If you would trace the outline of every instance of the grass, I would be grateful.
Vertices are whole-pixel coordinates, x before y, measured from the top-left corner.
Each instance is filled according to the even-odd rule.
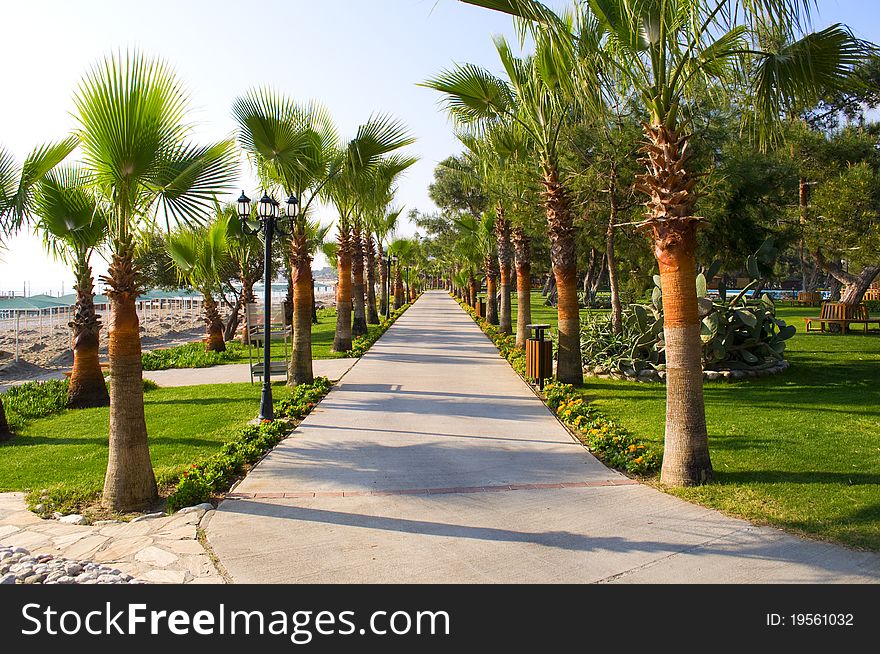
[[[76,503],[93,497],[102,489],[108,454],[107,440],[109,408],[67,410],[52,416],[31,421],[21,427],[13,440],[0,445],[0,492],[61,489]],[[240,428],[256,415],[259,407],[259,389],[249,384],[216,385],[152,390],[145,395],[145,409],[152,461],[157,478],[161,481],[175,478],[190,466],[209,457]],[[273,389],[276,402],[291,395],[286,386],[279,384]]]
[[[798,328],[798,335],[789,341],[787,357],[793,366],[781,376],[736,383],[718,382],[705,384],[705,399],[711,454],[716,476],[715,483],[691,489],[666,489],[674,495],[762,524],[767,524],[816,538],[872,550],[880,550],[880,336],[806,334],[803,317],[818,315],[818,308],[779,307],[778,316]],[[662,446],[665,416],[665,386],[589,378],[580,392],[602,411],[644,439]],[[540,306],[542,299],[539,292],[533,296],[533,319],[556,324],[554,310]]]

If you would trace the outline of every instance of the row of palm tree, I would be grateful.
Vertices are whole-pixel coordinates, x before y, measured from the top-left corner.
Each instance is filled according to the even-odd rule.
[[[376,238],[382,262],[382,245],[392,232],[395,212],[388,210],[396,179],[414,160],[394,153],[414,140],[399,122],[383,115],[371,118],[350,141],[341,144],[327,112],[317,104],[301,105],[269,89],[254,89],[234,102],[233,115],[238,124],[238,137],[206,145],[192,144],[187,95],[173,71],[164,62],[133,52],[108,55],[85,75],[74,94],[76,128],[69,140],[37,149],[20,167],[5,151],[0,153],[0,214],[4,234],[12,234],[32,215],[48,246],[73,266],[77,280],[77,307],[71,324],[75,364],[71,384],[71,406],[92,406],[110,401],[109,457],[102,499],[105,506],[118,511],[141,510],[158,499],[149,451],[143,401],[140,330],[135,302],[145,283],[135,259],[140,237],[160,229],[168,233],[167,250],[181,281],[202,292],[206,311],[206,348],[224,349],[223,327],[216,302],[220,282],[218,271],[229,264],[239,267],[242,284],[241,302],[249,302],[259,271],[252,265],[260,245],[242,235],[233,208],[218,205],[217,195],[230,191],[238,173],[240,150],[247,155],[262,186],[271,193],[296,194],[300,208],[291,227],[286,258],[293,287],[293,353],[290,379],[293,384],[312,382],[311,341],[313,290],[311,259],[327,232],[311,216],[316,203],[330,200],[340,209],[338,225],[341,238],[353,233],[361,244],[365,230]],[[100,321],[94,310],[90,256],[101,246],[109,252],[109,271],[103,278],[111,306],[108,324],[109,394],[98,361]],[[76,148],[80,148],[80,164],[55,169]],[[350,339],[351,325],[340,324],[340,340]],[[0,403],[0,434],[9,432],[2,409]],[[356,318],[366,320],[363,295]]]
[[[694,278],[696,272],[695,249],[700,217],[693,215],[701,171],[693,168],[688,143],[707,96],[718,102],[733,102],[736,95],[752,100],[743,131],[766,145],[780,136],[779,126],[786,117],[851,83],[851,73],[869,49],[840,24],[810,33],[811,0],[681,0],[674,2],[633,2],[629,0],[593,0],[575,3],[561,14],[535,0],[461,0],[466,3],[514,15],[524,45],[531,44],[533,53],[518,58],[504,38],[494,39],[504,76],[470,64],[452,66],[424,84],[442,94],[444,105],[459,129],[475,135],[501,159],[508,158],[507,141],[518,141],[527,153],[544,202],[552,268],[558,294],[559,348],[556,377],[566,383],[581,383],[575,223],[565,172],[559,166],[559,139],[565,127],[575,121],[612,131],[615,111],[623,103],[642,117],[644,170],[638,185],[646,200],[646,218],[639,226],[652,240],[664,293],[667,382],[666,445],[661,480],[672,485],[696,485],[712,478],[702,390],[700,323]],[[505,138],[492,138],[499,131]]]

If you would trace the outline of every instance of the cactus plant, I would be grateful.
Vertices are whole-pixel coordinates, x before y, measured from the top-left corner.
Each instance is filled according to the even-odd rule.
[[[708,296],[708,283],[719,273],[720,263],[715,262],[695,278],[701,319],[702,359],[704,368],[738,370],[772,366],[783,360],[787,340],[795,335],[796,329],[777,317],[775,304],[767,293],[758,298],[749,296],[748,292],[758,286],[759,280],[753,281],[735,297],[729,300],[723,282],[719,287],[717,300]],[[596,366],[633,375],[647,369],[665,370],[665,352],[662,293],[659,276],[655,276],[655,287],[650,305],[633,304],[624,310],[624,334],[613,336],[608,316],[591,316],[584,320],[581,329],[583,359],[586,366]],[[747,268],[752,276],[761,276],[771,265],[777,251],[769,240],[747,262]]]

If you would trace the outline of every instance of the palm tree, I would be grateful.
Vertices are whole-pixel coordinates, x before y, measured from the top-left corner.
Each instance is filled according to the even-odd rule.
[[[211,352],[222,352],[226,350],[223,323],[215,296],[220,293],[221,279],[220,272],[231,260],[229,252],[229,229],[237,224],[238,220],[222,212],[210,226],[193,228],[185,227],[178,230],[169,236],[166,246],[171,260],[180,280],[198,291],[202,295],[206,327],[205,350]]]
[[[73,136],[60,142],[41,146],[30,153],[20,166],[11,153],[0,146],[0,248],[3,244],[3,238],[17,232],[32,206],[35,186],[49,171],[63,161],[73,150],[78,143]],[[0,443],[12,438],[2,401],[0,399]]]
[[[237,204],[229,203],[222,206],[218,204],[215,210],[217,219],[224,216],[228,226],[226,246],[229,260],[235,268],[241,288],[236,297],[231,316],[224,329],[224,340],[229,341],[233,339],[240,323],[241,310],[247,311],[248,305],[256,301],[254,287],[263,275],[264,251],[262,240],[258,235],[248,234],[241,227]],[[247,335],[243,333],[242,338],[246,339]]]
[[[357,134],[340,153],[339,167],[341,172],[327,187],[327,196],[337,210],[338,242],[337,326],[332,351],[345,352],[351,350],[353,335],[365,335],[367,330],[363,266],[363,217],[375,194],[375,183],[386,170],[400,170],[389,181],[412,164],[415,160],[386,156],[413,143],[414,139],[402,123],[388,116],[373,116],[358,129]],[[354,325],[351,319],[354,308]]]
[[[376,214],[372,229],[376,236],[377,254],[377,264],[379,271],[380,296],[379,303],[379,314],[386,315],[389,301],[388,292],[388,271],[383,250],[383,245],[387,240],[397,229],[403,209],[388,209],[384,214]]]
[[[110,398],[100,364],[99,354],[101,323],[94,306],[94,285],[90,260],[93,252],[103,244],[107,235],[107,214],[91,187],[89,178],[82,169],[74,167],[54,169],[45,175],[38,186],[33,210],[38,219],[36,230],[42,233],[44,242],[49,252],[72,267],[75,275],[76,300],[73,318],[70,323],[72,348],[74,358],[68,391],[68,405],[72,408],[89,408],[109,405]]]
[[[651,237],[663,287],[667,373],[667,412],[662,482],[678,486],[696,485],[712,479],[702,386],[700,322],[695,283],[696,230],[702,219],[694,215],[699,174],[691,165],[689,124],[707,90],[737,85],[749,88],[755,110],[746,113],[750,127],[763,144],[777,137],[780,121],[791,107],[812,106],[827,93],[845,87],[852,71],[863,59],[867,48],[840,24],[807,34],[811,0],[685,0],[677,2],[633,2],[629,0],[593,0],[575,8],[579,15],[575,31],[570,19],[533,0],[463,0],[468,3],[512,13],[533,23],[532,33],[553,41],[559,51],[580,52],[577,70],[580,90],[601,82],[610,94],[628,96],[645,111],[644,138],[645,172],[638,187],[648,196],[647,215],[642,227]]]
[[[528,335],[528,326],[531,322],[531,241],[525,229],[521,226],[517,226],[512,229],[511,235],[514,251],[517,285],[517,319],[516,348],[525,348]]]
[[[108,205],[111,261],[105,281],[110,302],[109,336],[110,396],[109,458],[102,499],[105,506],[116,511],[142,510],[152,504],[158,495],[150,458],[143,401],[140,328],[135,303],[143,288],[138,268],[134,263],[135,242],[139,228],[155,221],[160,212],[168,227],[174,222],[196,222],[212,208],[216,193],[227,190],[238,172],[233,140],[227,140],[201,147],[188,142],[193,127],[187,120],[187,95],[172,70],[164,62],[133,52],[109,56],[95,65],[80,82],[74,98],[77,127],[85,167],[102,200]]]
[[[406,303],[402,272],[405,266],[411,262],[415,248],[415,244],[412,239],[400,238],[395,238],[389,245],[388,250],[389,256],[396,256],[397,260],[397,264],[395,268],[394,289],[394,310],[400,309]]]
[[[563,125],[572,113],[573,69],[575,62],[573,50],[559,46],[556,40],[536,30],[535,37],[536,51],[534,56],[524,60],[514,57],[508,43],[502,38],[495,38],[496,48],[507,75],[506,81],[474,65],[455,66],[424,84],[444,94],[444,103],[451,116],[464,125],[486,126],[494,123],[513,122],[520,127],[539,157],[548,230],[551,243],[551,260],[559,294],[557,378],[562,382],[580,384],[583,380],[579,336],[579,301],[577,291],[577,265],[573,216],[569,194],[560,176],[558,161],[559,136]]]
[[[366,270],[366,305],[367,311],[366,320],[367,324],[379,324],[379,316],[376,305],[375,282],[376,251],[373,236],[377,226],[383,227],[388,220],[389,207],[393,201],[397,189],[396,184],[399,177],[408,167],[415,163],[416,159],[391,156],[379,163],[375,168],[363,196],[359,224],[362,228],[363,253]],[[379,241],[380,251],[380,266],[381,264],[381,241]],[[355,271],[355,282],[357,282],[357,275]]]
[[[310,220],[306,222],[307,243],[311,258],[320,250],[322,250],[326,239],[332,228],[332,224],[322,225],[318,220]],[[319,320],[318,321],[313,282],[312,287],[312,304],[311,315],[313,324],[318,324]],[[335,257],[330,261],[335,260]]]
[[[497,288],[497,259],[495,235],[495,215],[485,212],[479,220],[469,216],[465,216],[455,219],[455,224],[462,233],[461,243],[462,247],[462,253],[468,255],[468,259],[472,261],[477,260],[482,264],[486,279],[487,297],[486,314],[485,318],[490,324],[497,325],[498,319],[497,304],[495,300]]]
[[[276,189],[298,197],[300,209],[291,227],[290,244],[290,270],[293,287],[293,349],[288,376],[291,386],[314,381],[312,362],[311,338],[313,297],[312,254],[309,231],[311,206],[319,199],[324,188],[339,173],[338,136],[327,111],[315,102],[302,107],[289,98],[271,90],[254,88],[233,103],[233,113],[239,127],[239,141],[256,169],[261,182],[269,189]]]

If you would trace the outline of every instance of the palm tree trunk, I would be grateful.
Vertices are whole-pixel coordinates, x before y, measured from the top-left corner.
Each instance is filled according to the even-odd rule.
[[[104,279],[108,285],[107,294],[110,300],[110,317],[108,325],[108,349],[110,365],[110,395],[109,454],[102,499],[104,506],[115,511],[124,512],[147,509],[155,503],[159,496],[150,457],[145,419],[144,406],[140,329],[135,303],[140,290],[138,273],[133,264],[133,248],[129,242],[116,249],[107,275]]]
[[[499,203],[496,208],[496,216],[495,231],[498,256],[500,283],[499,327],[501,332],[509,335],[512,331],[511,288],[511,238],[510,225],[506,218],[503,206]]]
[[[219,312],[219,308],[211,292],[207,291],[202,293],[205,313],[204,319],[206,324],[205,351],[210,352],[222,352],[226,351],[225,342],[223,336],[223,323]]]
[[[701,325],[699,317],[695,283],[696,267],[695,259],[697,218],[693,217],[695,177],[686,170],[688,160],[687,137],[679,138],[675,132],[661,125],[645,125],[646,145],[644,150],[648,172],[639,178],[639,188],[648,195],[649,225],[652,230],[654,253],[659,265],[663,291],[667,400],[664,458],[661,471],[661,482],[676,486],[689,486],[704,483],[714,478],[709,454],[703,392]]]
[[[8,422],[2,400],[0,400],[0,443],[8,441],[12,439],[13,435],[9,427]]]
[[[99,352],[99,336],[102,325],[95,309],[92,273],[87,261],[80,261],[77,266],[76,275],[77,280],[76,291],[77,295],[73,318],[69,324],[72,334],[73,365],[68,392],[68,406],[72,408],[88,408],[106,406],[110,405],[110,398],[100,365]]]
[[[486,259],[484,263],[486,271],[487,297],[486,312],[486,318],[490,325],[499,325],[499,319],[497,297],[497,261],[495,257],[490,254]]]
[[[383,316],[386,314],[389,300],[387,284],[388,282],[388,273],[381,244],[378,244],[377,253],[377,264],[379,272],[380,295],[379,300],[379,313]]]
[[[254,293],[254,288],[255,280],[242,272],[240,279],[242,285],[241,300],[242,309],[245,314],[248,310],[248,305],[254,303],[256,300]],[[248,340],[247,327],[247,322],[246,320],[242,328],[242,343],[247,344]]]
[[[395,274],[394,310],[401,309],[404,303],[404,290],[401,267],[400,265],[397,265]]]
[[[351,237],[348,229],[340,226],[338,238],[337,261],[338,280],[336,295],[336,310],[337,314],[336,329],[332,351],[337,352],[346,352],[352,350],[352,266],[350,246]]]
[[[477,283],[475,278],[473,268],[469,273],[468,283],[469,295],[469,304],[472,308],[476,308],[478,292],[479,291]]]
[[[368,231],[366,235],[365,244],[366,271],[367,285],[367,323],[377,325],[380,323],[379,316],[377,309],[376,288],[376,258],[375,245],[372,233]]]
[[[352,249],[353,294],[354,298],[352,332],[352,338],[364,336],[368,333],[365,300],[364,249],[362,231],[356,224],[353,231]]]
[[[610,199],[610,216],[606,236],[606,257],[608,269],[609,284],[611,293],[612,323],[612,330],[614,334],[621,334],[623,330],[622,319],[622,304],[620,299],[619,282],[617,271],[615,252],[615,229],[618,214],[617,191],[617,172],[616,167],[612,166],[609,191]]]
[[[558,177],[558,172],[554,164],[545,161],[544,168],[544,196],[551,247],[551,258],[558,296],[558,349],[556,377],[560,382],[574,384],[583,384],[583,375],[580,348],[580,334],[579,303],[577,291],[577,267],[573,219],[568,196]]]
[[[310,257],[307,238],[305,234],[295,234],[291,240],[291,276],[294,289],[293,300],[292,338],[293,342],[291,360],[289,366],[288,383],[293,386],[312,383],[314,379],[312,361],[312,312],[313,282]]]
[[[524,350],[528,336],[527,325],[531,324],[531,267],[530,258],[531,254],[530,239],[522,228],[517,227],[512,230],[512,237],[515,254],[518,308],[517,313],[516,347]]]

